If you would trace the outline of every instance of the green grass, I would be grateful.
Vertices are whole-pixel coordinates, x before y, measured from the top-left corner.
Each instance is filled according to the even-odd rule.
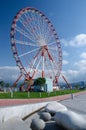
[[[13,93],[13,97],[11,97],[11,93],[10,92],[6,93],[0,93],[0,99],[21,99],[34,98],[43,98],[56,96],[61,95],[67,94],[74,93],[82,91],[83,90],[70,90],[72,91],[68,90],[61,90],[57,91],[48,93],[46,92],[40,92],[42,93],[38,92],[29,92],[29,96],[28,97],[28,92],[15,92]],[[40,94],[41,94],[41,95],[40,96]]]

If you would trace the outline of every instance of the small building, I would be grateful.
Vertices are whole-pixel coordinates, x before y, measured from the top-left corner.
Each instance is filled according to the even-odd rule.
[[[34,86],[34,91],[41,91],[39,92],[43,91],[48,92],[52,92],[53,90],[53,83],[52,79],[50,79],[46,78],[46,82],[45,86],[41,87],[43,86],[39,87],[41,86]]]
[[[44,91],[48,92],[52,92],[53,90],[53,83],[52,79],[46,78],[46,84],[44,88]]]

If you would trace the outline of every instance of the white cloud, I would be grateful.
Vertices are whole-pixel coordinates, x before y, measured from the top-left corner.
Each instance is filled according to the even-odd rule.
[[[70,39],[69,44],[72,46],[81,46],[86,45],[86,34],[80,34],[76,36],[71,40]]]
[[[62,75],[64,76],[66,80],[69,84],[72,83],[79,81],[78,79],[80,79],[78,74],[79,74],[79,71],[70,69],[66,71],[62,71]],[[64,79],[64,77],[63,79],[61,75],[60,77],[60,82],[62,82],[66,83]],[[82,80],[80,80],[80,81],[81,81]]]
[[[79,56],[82,58],[86,59],[86,52],[84,52]]]
[[[81,61],[77,62],[74,64],[77,68],[78,69],[82,71],[82,72],[86,72],[86,60],[79,60]]]
[[[61,42],[64,44],[62,45],[68,46],[68,45],[76,47],[78,47],[86,45],[86,34],[81,34],[77,35],[71,39],[69,40],[62,39]]]
[[[68,56],[68,57],[65,57],[68,59],[64,60],[63,61],[63,65],[67,65],[68,64],[69,66],[68,65],[68,69],[64,70],[63,74],[66,76],[69,82],[74,82],[81,81],[85,80],[86,82],[86,54],[85,50],[86,44],[86,34],[79,34],[74,37],[70,39],[66,40],[67,39],[62,39],[61,41],[63,48],[64,49],[69,52],[68,53],[67,55],[66,53],[63,49],[63,57],[66,56]],[[70,54],[70,63],[68,63],[68,62],[69,54]],[[78,47],[78,49],[74,48],[72,47]],[[82,60],[79,60],[79,58],[81,59],[82,57]],[[73,51],[74,49],[74,53]]]
[[[19,71],[18,67],[14,66],[2,66],[4,67],[0,67],[0,80],[6,81],[9,82],[15,82],[18,77],[20,72]]]
[[[74,82],[86,80],[86,60],[80,60],[80,61],[74,64],[77,69],[71,69],[62,71],[62,73],[66,78],[69,83],[72,82],[70,83]],[[9,82],[15,82],[18,77],[20,74],[19,68],[15,66],[3,66],[5,67],[0,67],[0,80],[3,80]],[[64,66],[66,64],[68,64],[68,61],[64,60],[63,61]]]
[[[63,74],[65,77],[68,83],[72,83],[80,81],[85,81],[86,79],[86,73],[84,72],[83,74],[83,71],[79,70],[75,70],[69,69],[71,70],[64,71]],[[64,81],[64,80],[63,79],[63,81]]]
[[[62,71],[63,74],[66,78],[69,83],[72,82],[70,83],[75,82],[82,81],[86,81],[86,60],[84,59],[85,60],[81,60],[75,63],[74,65],[76,69],[71,69]]]
[[[69,63],[67,60],[63,60],[63,65],[65,65]]]
[[[63,56],[68,56],[69,55],[67,51],[63,51]]]
[[[64,39],[61,39],[60,41],[64,46],[68,46],[68,41]]]

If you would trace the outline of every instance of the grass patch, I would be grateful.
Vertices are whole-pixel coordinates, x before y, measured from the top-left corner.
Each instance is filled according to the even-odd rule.
[[[50,93],[44,92],[28,92],[30,93],[26,92],[13,92],[13,97],[11,97],[11,93],[10,92],[4,93],[5,92],[1,93],[0,94],[0,99],[21,99],[34,98],[44,98],[56,96],[68,94],[73,93],[80,92],[83,90],[58,90],[60,91],[48,92]]]

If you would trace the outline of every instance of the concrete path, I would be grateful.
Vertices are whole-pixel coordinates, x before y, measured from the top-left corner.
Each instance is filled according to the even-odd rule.
[[[61,101],[59,102],[64,105],[68,108],[71,109],[71,110],[84,115],[84,113],[86,117],[86,94],[82,94],[84,95],[78,95],[73,98],[74,99],[69,99]]]

